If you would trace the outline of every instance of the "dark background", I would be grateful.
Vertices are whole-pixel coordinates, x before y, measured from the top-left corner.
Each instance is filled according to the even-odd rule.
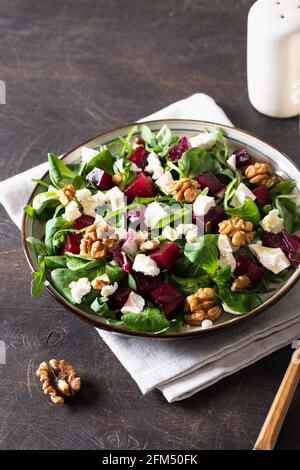
[[[297,120],[273,120],[258,114],[248,103],[246,83],[246,17],[252,1],[213,0],[139,0],[69,0],[2,0],[0,23],[0,79],[7,83],[7,105],[0,105],[0,180],[46,160],[47,151],[60,153],[101,132],[137,119],[198,91],[202,91],[214,97],[235,124],[273,143],[297,161],[299,140]],[[0,207],[0,237],[1,309],[0,338],[7,344],[7,364],[0,366],[0,449],[56,449],[61,448],[90,449],[136,449],[141,448],[164,449],[251,449],[291,356],[291,350],[287,348],[228,378],[189,399],[169,405],[158,391],[143,397],[134,382],[99,337],[95,330],[70,314],[46,293],[37,299],[30,299],[30,271],[22,252],[19,231]],[[42,393],[34,373],[40,361],[53,357],[65,358],[77,368],[83,379],[82,393],[67,406],[52,406]],[[300,448],[300,394],[298,390],[278,442],[278,448]]]

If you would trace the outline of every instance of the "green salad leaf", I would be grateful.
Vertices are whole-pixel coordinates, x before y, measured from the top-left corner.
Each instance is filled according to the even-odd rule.
[[[73,184],[77,190],[78,189],[85,186],[85,180],[79,175],[67,167],[61,159],[59,159],[57,155],[53,153],[48,153],[49,171],[49,176],[52,183],[55,188],[61,188],[68,184]]]
[[[184,251],[185,256],[193,263],[201,267],[211,276],[215,275],[218,265],[218,251],[217,247],[218,235],[210,234],[206,234],[199,238],[194,242],[186,245]]]
[[[261,297],[252,291],[240,293],[241,292],[232,292],[229,287],[221,286],[219,284],[218,291],[218,296],[222,302],[224,304],[229,307],[232,311],[238,314],[246,313],[260,306],[262,303]]]
[[[58,268],[51,271],[51,279],[54,286],[70,303],[75,304],[74,300],[72,296],[70,287],[69,286],[72,281],[77,281],[81,278],[87,277],[91,281],[96,277],[104,273],[104,267],[87,270],[71,270],[67,268]]]
[[[237,216],[241,218],[245,221],[249,221],[253,223],[254,227],[258,225],[261,219],[259,210],[257,206],[254,201],[250,198],[247,198],[246,202],[242,205],[238,207],[234,208],[228,208],[226,209],[226,213],[231,216]]]
[[[110,175],[112,176],[114,173],[113,169],[114,159],[111,153],[108,149],[104,149],[101,151],[87,163],[83,171],[84,175],[86,175],[94,169],[95,167],[100,169],[106,172]]]
[[[70,222],[60,216],[55,218],[50,219],[46,222],[45,229],[45,242],[47,253],[48,255],[52,255],[56,254],[57,250],[57,248],[53,243],[53,239],[55,234],[59,231],[71,228],[73,226],[73,222]]]
[[[160,310],[151,303],[147,303],[146,307],[142,312],[138,313],[127,313],[123,315],[121,319],[124,325],[131,329],[150,332],[160,333],[168,329],[170,325],[170,321],[166,317]]]
[[[278,211],[281,218],[283,218],[285,227],[288,232],[291,233],[298,231],[300,228],[300,208],[295,204],[293,196],[287,195],[276,196],[275,205]]]
[[[215,173],[222,170],[220,163],[210,155],[210,153],[198,147],[194,147],[187,150],[182,156],[178,162],[178,167],[183,177],[193,178],[201,173],[209,172],[211,173]]]
[[[277,183],[272,187],[269,189],[269,193],[272,198],[276,198],[275,197],[280,195],[289,194],[296,186],[296,181],[294,180],[285,180]]]
[[[172,273],[170,274],[169,279],[170,283],[174,285],[175,289],[176,288],[186,295],[190,295],[197,291],[199,288],[208,286],[210,282],[210,279],[208,275],[204,272],[205,273],[201,276],[197,277],[185,277],[183,278],[179,277]]]

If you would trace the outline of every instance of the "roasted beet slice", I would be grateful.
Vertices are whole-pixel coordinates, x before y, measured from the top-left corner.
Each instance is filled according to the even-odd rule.
[[[275,234],[271,232],[264,231],[262,237],[262,239],[263,245],[268,247],[275,248],[284,248],[283,238],[282,233],[279,233]]]
[[[74,224],[73,229],[78,230],[80,230],[88,226],[93,224],[95,219],[94,218],[94,217],[86,215],[83,215],[77,219]]]
[[[166,242],[161,245],[159,249],[154,252],[150,254],[150,258],[154,260],[157,264],[160,269],[171,269],[175,265],[177,261],[180,256],[180,253],[177,244],[174,242]]]
[[[225,187],[213,173],[204,173],[195,177],[196,181],[200,184],[201,188],[206,188],[206,186],[209,190],[207,195],[220,197],[224,194],[225,190]]]
[[[132,291],[132,289],[125,287],[119,287],[116,292],[109,297],[109,301],[108,304],[110,309],[113,310],[120,310],[126,302],[129,296]]]
[[[153,291],[151,292],[151,296],[153,300],[156,304],[163,312],[167,317],[172,316],[177,311],[183,307],[185,301],[185,297],[180,293],[170,284],[165,283],[167,284],[163,284]]]
[[[267,186],[264,184],[258,186],[252,190],[253,194],[256,196],[255,203],[261,208],[266,205],[271,203],[271,199]]]
[[[137,197],[152,197],[157,194],[157,190],[154,184],[150,178],[145,175],[142,171],[127,187],[124,192],[125,196],[126,196],[129,203],[133,201]]]
[[[113,255],[115,259],[118,263],[121,268],[127,273],[129,273],[131,270],[131,264],[129,260],[125,251],[121,249],[117,249],[113,254]]]
[[[110,175],[106,172],[98,168],[94,168],[86,177],[87,181],[88,181],[93,184],[97,187],[102,190],[107,190],[111,189],[114,185],[113,181],[112,180],[112,176]]]
[[[162,282],[160,275],[155,277],[151,276],[147,276],[141,273],[135,273],[135,281],[136,279],[138,293],[143,296],[148,294],[152,291],[158,288]]]
[[[149,152],[142,146],[138,146],[131,154],[128,158],[131,162],[135,163],[138,167],[144,170],[147,164],[147,158],[149,154]]]
[[[180,159],[184,152],[186,152],[191,146],[190,142],[188,141],[187,137],[183,136],[185,137],[180,138],[177,143],[173,144],[170,148],[168,154],[170,160],[173,161],[177,161]]]
[[[241,168],[250,165],[252,162],[252,158],[249,154],[247,149],[244,147],[240,147],[233,152],[236,157],[236,166],[237,168]]]
[[[252,285],[256,285],[262,278],[264,274],[264,269],[256,265],[253,261],[246,256],[242,254],[240,254],[236,260],[236,264],[235,275],[237,276],[246,275],[248,276],[250,280]]]
[[[60,248],[60,255],[64,255],[65,252],[69,252],[75,254],[79,254],[80,252],[80,244],[81,236],[72,233],[68,233],[65,238]]]

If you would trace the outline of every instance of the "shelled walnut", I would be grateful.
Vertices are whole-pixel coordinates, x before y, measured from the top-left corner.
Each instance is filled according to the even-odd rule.
[[[72,184],[68,184],[61,189],[57,191],[57,193],[59,200],[61,204],[66,205],[72,200],[76,192],[74,187]]]
[[[215,293],[212,288],[200,288],[197,292],[187,297],[186,302],[186,310],[190,312],[185,314],[184,318],[187,323],[192,326],[199,326],[204,319],[216,320],[220,316],[221,312],[221,307],[217,305],[214,300]]]
[[[199,184],[197,181],[190,178],[182,178],[173,183],[170,187],[170,192],[175,194],[175,199],[179,202],[184,201],[190,203],[194,202],[197,197],[201,192],[201,189]]]
[[[92,258],[98,259],[106,256],[108,250],[113,249],[118,242],[119,239],[118,234],[112,234],[111,236],[109,232],[113,229],[109,225],[104,222],[99,223],[90,225],[86,230],[80,244],[80,254],[83,255],[90,254]]]
[[[255,184],[267,184],[269,179],[270,179],[272,173],[272,169],[270,165],[267,163],[261,163],[257,162],[257,163],[249,165],[245,170],[244,172],[246,177],[249,179],[250,183]]]
[[[223,221],[219,224],[219,233],[225,235],[229,236],[232,240],[233,246],[238,247],[243,246],[250,243],[254,239],[253,228],[253,224],[249,221],[245,221],[239,217],[235,216]]]
[[[53,359],[48,362],[42,362],[37,369],[36,374],[40,379],[43,389],[45,395],[49,395],[53,404],[63,404],[66,397],[74,396],[80,389],[81,385],[81,379],[78,377],[74,368],[64,360],[59,360]]]
[[[244,275],[240,275],[242,276],[238,276],[233,282],[231,286],[231,291],[236,292],[240,292],[244,290],[249,286],[251,282],[248,276]]]

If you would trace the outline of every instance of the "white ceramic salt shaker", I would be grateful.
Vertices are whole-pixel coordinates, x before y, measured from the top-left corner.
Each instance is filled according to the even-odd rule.
[[[259,0],[255,2],[249,11],[248,22],[247,66],[248,72],[248,90],[250,102],[258,111],[271,117],[286,118],[298,115],[300,108],[300,0]]]

